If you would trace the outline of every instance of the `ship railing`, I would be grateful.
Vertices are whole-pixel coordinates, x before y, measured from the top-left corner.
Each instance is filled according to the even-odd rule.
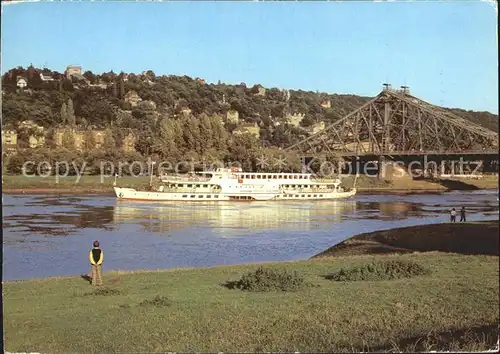
[[[337,183],[341,184],[341,180],[340,179],[330,178],[325,178],[313,177],[310,179],[312,182],[321,183],[333,183],[331,184]]]
[[[212,177],[192,176],[172,175],[163,175],[159,177],[163,182],[174,181],[183,181],[196,182],[198,181],[203,182],[210,181]]]

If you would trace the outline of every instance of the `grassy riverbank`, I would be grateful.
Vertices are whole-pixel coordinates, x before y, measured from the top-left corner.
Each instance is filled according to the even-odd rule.
[[[95,290],[81,277],[48,279],[4,283],[4,322],[6,351],[14,352],[100,352],[219,351],[268,351],[333,352],[401,350],[405,351],[454,350],[475,351],[489,349],[496,343],[498,336],[499,267],[498,256],[454,254],[432,252],[420,253],[323,257],[305,261],[144,272],[105,272],[105,287]],[[466,234],[478,242],[483,242],[478,236],[483,232],[489,233],[490,223],[472,223]],[[263,266],[266,271],[241,279],[244,275]],[[239,284],[245,291],[226,284],[240,280]],[[421,226],[418,235],[424,235],[429,226]],[[272,286],[280,286],[280,291],[263,291]]]
[[[55,176],[48,177],[44,178],[40,177],[30,177],[5,175],[3,178],[3,193],[67,193],[76,194],[91,193],[106,194],[113,195],[112,186],[114,177],[89,176],[75,177],[60,177],[57,181]],[[481,180],[451,181],[440,183],[422,180],[395,179],[391,182],[382,181],[377,178],[361,176],[357,180],[356,187],[360,193],[379,192],[387,193],[436,192],[443,192],[450,189],[498,189],[498,178],[495,176],[487,176]],[[119,185],[135,188],[143,188],[148,186],[150,180],[148,176],[142,177],[123,177],[118,179]],[[352,186],[353,182],[353,177],[351,176],[344,179],[344,184],[348,187]]]

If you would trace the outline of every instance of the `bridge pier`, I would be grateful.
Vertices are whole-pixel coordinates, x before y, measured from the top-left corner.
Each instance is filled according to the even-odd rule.
[[[386,175],[385,162],[386,161],[385,156],[381,155],[378,158],[378,171],[377,176],[379,180],[384,180]]]

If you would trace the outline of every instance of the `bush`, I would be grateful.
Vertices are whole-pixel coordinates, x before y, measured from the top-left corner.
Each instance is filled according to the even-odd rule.
[[[393,260],[389,261],[381,261],[346,269],[342,268],[337,273],[327,276],[327,279],[338,281],[361,281],[366,280],[370,281],[381,280],[388,280],[414,277],[412,276],[426,275],[430,274],[430,271],[417,263],[409,261]]]
[[[290,273],[284,270],[280,271],[267,268],[260,267],[254,272],[250,272],[242,276],[242,277],[239,281],[229,282],[225,284],[228,288],[254,292],[281,291],[296,291],[308,285],[303,278],[296,273],[298,272]]]
[[[119,290],[110,288],[102,287],[103,288],[98,288],[91,292],[85,293],[84,296],[109,296],[120,295],[121,293]]]
[[[140,303],[139,302],[139,306],[146,306],[163,307],[167,307],[171,306],[172,302],[166,297],[157,295],[156,297],[151,300],[145,300]]]

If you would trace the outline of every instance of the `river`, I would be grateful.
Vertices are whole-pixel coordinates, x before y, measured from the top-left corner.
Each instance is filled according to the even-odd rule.
[[[109,196],[39,195],[3,195],[3,280],[16,280],[55,276],[76,276],[89,272],[88,253],[95,239],[99,240],[105,253],[104,270],[122,270],[197,267],[267,261],[280,261],[306,259],[356,234],[390,228],[422,224],[448,222],[450,208],[466,207],[468,220],[498,220],[497,191],[461,192],[437,194],[393,195],[358,195],[353,199],[342,201],[313,201],[198,203],[154,203],[119,201]]]

